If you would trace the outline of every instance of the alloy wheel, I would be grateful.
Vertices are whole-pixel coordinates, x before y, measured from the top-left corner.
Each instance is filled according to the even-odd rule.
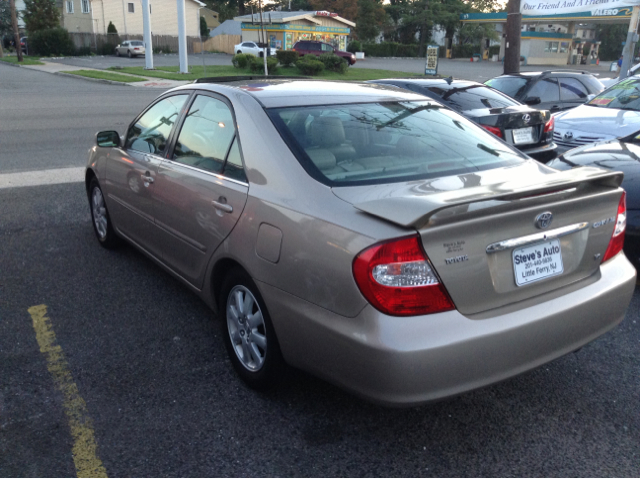
[[[261,369],[264,364],[267,350],[267,340],[265,324],[262,312],[256,299],[249,289],[241,285],[237,285],[230,290],[228,298],[226,312],[227,326],[232,346],[241,364],[249,371],[255,372]]]

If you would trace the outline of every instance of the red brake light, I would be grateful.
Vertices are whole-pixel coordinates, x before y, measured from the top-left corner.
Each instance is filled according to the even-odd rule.
[[[547,133],[554,130],[555,124],[554,117],[552,116],[550,120],[546,123],[544,129],[544,133]]]
[[[354,277],[361,292],[374,307],[384,313],[395,316],[405,316],[429,314],[455,309],[453,303],[440,281],[420,245],[418,235],[372,246],[359,254],[354,261],[353,266]]]
[[[626,224],[626,192],[623,192],[619,202],[615,226],[612,236],[602,261],[602,263],[612,258],[619,253],[623,249]]]
[[[492,133],[500,138],[503,138],[502,131],[500,130],[501,129],[496,127],[485,125],[479,125],[488,131]]]

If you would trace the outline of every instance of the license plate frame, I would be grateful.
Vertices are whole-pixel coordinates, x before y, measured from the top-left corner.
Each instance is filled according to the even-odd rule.
[[[536,282],[560,275],[564,272],[562,257],[562,252],[559,239],[553,239],[513,250],[512,257],[516,286],[521,287]]]
[[[535,142],[533,135],[533,127],[528,127],[524,128],[515,129],[511,130],[512,135],[514,144],[517,145],[530,144]]]

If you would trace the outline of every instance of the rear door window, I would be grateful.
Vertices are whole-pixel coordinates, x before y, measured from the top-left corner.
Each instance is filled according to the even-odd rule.
[[[561,95],[562,102],[573,102],[580,103],[585,102],[589,93],[586,88],[581,82],[576,79],[566,77],[568,78],[559,78]]]
[[[557,79],[553,78],[544,78],[535,82],[526,95],[527,98],[538,97],[540,98],[541,102],[558,102],[560,99],[559,88]]]

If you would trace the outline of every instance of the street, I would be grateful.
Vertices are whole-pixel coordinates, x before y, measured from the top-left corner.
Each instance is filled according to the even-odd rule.
[[[81,168],[98,130],[115,129],[122,134],[132,118],[163,90],[108,85],[0,64],[0,389],[0,477],[73,477],[80,474],[72,456],[78,426],[91,433],[95,457],[108,475],[116,477],[309,476],[473,476],[636,477],[640,475],[640,294],[637,288],[623,324],[580,350],[503,383],[420,408],[389,409],[370,404],[308,374],[292,370],[279,389],[263,394],[247,388],[235,375],[224,348],[219,321],[194,294],[132,246],[109,252],[98,245],[92,227]],[[20,187],[28,172],[43,172],[41,181]],[[66,168],[78,179],[57,182]],[[49,329],[43,334],[42,315],[45,311]],[[77,388],[72,395],[59,385]],[[470,78],[478,71],[464,70]]]

